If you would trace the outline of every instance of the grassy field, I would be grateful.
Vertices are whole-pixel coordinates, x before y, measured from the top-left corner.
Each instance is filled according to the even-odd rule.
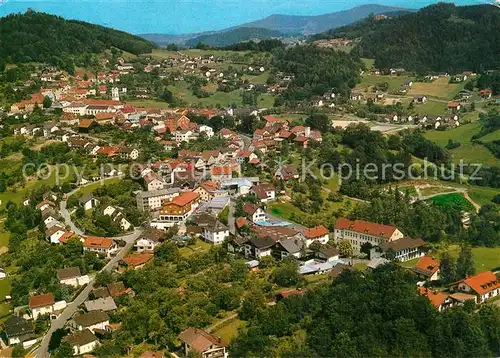
[[[92,193],[94,190],[101,186],[116,183],[120,181],[122,179],[118,178],[109,178],[104,181],[104,182],[100,180],[88,185],[82,187],[77,190],[73,195],[81,196]]]
[[[440,115],[442,116],[446,114],[447,114],[447,103],[437,102],[431,100],[427,102],[422,104],[415,104],[413,111],[415,113],[421,116],[427,115],[428,116],[436,116]]]
[[[379,83],[388,82],[388,92],[396,90],[400,88],[402,84],[410,78],[409,76],[398,76],[378,75],[374,75],[368,74],[361,77],[361,83],[356,86],[356,89],[364,91]]]
[[[431,140],[443,147],[447,144],[449,139],[461,143],[461,146],[450,151],[453,157],[453,162],[457,164],[460,163],[461,158],[465,163],[476,163],[491,166],[500,166],[500,159],[496,158],[489,150],[482,145],[478,144],[474,144],[470,142],[473,135],[479,133],[481,126],[481,122],[473,122],[450,130],[442,131],[428,131],[424,134],[426,138]],[[487,139],[493,138],[497,135],[495,131]]]
[[[445,193],[452,191],[454,190],[452,189],[451,189],[435,186],[437,187],[431,187],[420,189],[420,192],[422,196],[428,196],[436,194]]]
[[[409,95],[425,95],[429,97],[433,97],[438,98],[449,100],[453,99],[465,86],[465,82],[456,84],[450,84],[448,77],[443,77],[431,82],[414,82],[412,87],[408,92]]]
[[[269,77],[269,72],[266,71],[257,76],[247,75],[242,76],[243,81],[244,80],[248,80],[250,83],[257,84],[265,84],[267,81]]]
[[[476,273],[500,268],[500,247],[493,248],[483,247],[473,247],[472,250],[473,257],[476,270]],[[460,250],[459,245],[450,245],[447,249],[451,256],[458,257]]]
[[[9,243],[10,235],[10,233],[6,231],[5,230],[3,222],[1,222],[0,225],[0,247],[8,247]]]
[[[0,280],[0,301],[3,301],[6,295],[10,295],[11,285],[9,277],[4,279]]]
[[[434,203],[439,206],[445,208],[457,206],[462,210],[469,211],[473,210],[473,206],[462,194],[456,193],[447,194],[436,196],[430,199]]]
[[[230,343],[232,338],[236,336],[237,332],[240,327],[244,326],[245,322],[242,321],[238,319],[235,319],[228,324],[212,332],[213,335],[220,338],[223,344],[228,344]]]
[[[234,103],[240,106],[242,105],[242,91],[240,90],[233,91],[228,93],[224,92],[215,92],[207,98],[197,98],[188,87],[187,83],[180,81],[172,85],[168,86],[169,89],[173,94],[189,104],[190,105],[196,105],[200,104],[203,106],[209,106],[214,107],[218,104],[222,106],[229,106]]]
[[[476,186],[473,186],[469,187],[468,191],[470,198],[481,205],[489,204],[493,203],[491,201],[495,196],[500,194],[500,189],[496,188],[482,187]]]
[[[479,139],[483,142],[489,142],[497,140],[500,140],[500,130],[497,130],[484,136]]]
[[[368,71],[370,69],[373,68],[375,61],[374,59],[364,58],[361,59],[365,66]]]
[[[200,253],[209,250],[211,246],[210,244],[204,241],[198,239],[195,245],[191,246],[186,246],[179,249],[180,254],[184,257],[188,257],[196,253]]]
[[[152,99],[131,99],[133,100],[128,100],[127,103],[128,104],[139,107],[150,108],[168,108],[169,104],[166,102],[161,101]]]

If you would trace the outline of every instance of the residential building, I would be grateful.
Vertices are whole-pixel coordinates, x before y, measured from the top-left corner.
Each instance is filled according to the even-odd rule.
[[[152,222],[151,226],[155,228],[164,230],[167,228],[185,221],[198,208],[199,200],[199,195],[195,192],[190,191],[188,192],[184,192],[177,196],[165,202],[161,210],[160,209],[158,220]]]
[[[283,165],[279,167],[275,173],[274,177],[277,179],[285,180],[286,181],[293,179],[299,179],[299,173],[297,168],[293,165],[289,164],[290,165]]]
[[[88,329],[84,329],[84,330],[73,333],[63,338],[63,342],[68,342],[71,346],[73,350],[73,356],[86,354],[94,350],[99,345],[99,341],[95,335]]]
[[[260,185],[255,185],[250,188],[250,193],[258,198],[259,201],[263,203],[275,200],[276,198],[275,188],[274,185],[270,184],[258,184]]]
[[[138,239],[134,245],[134,248],[139,252],[148,251],[153,252],[156,247],[161,244],[161,243],[165,238],[165,232],[160,230],[154,229],[149,229],[144,232],[140,238]]]
[[[302,232],[306,240],[305,243],[308,248],[313,242],[318,242],[321,244],[326,244],[329,240],[329,233],[327,228],[322,225],[320,225],[315,227],[306,229]]]
[[[136,195],[136,200],[138,209],[144,211],[154,211],[160,209],[165,201],[167,201],[179,195],[180,191],[180,188],[165,188],[165,189],[146,191],[139,191]]]
[[[35,320],[41,315],[47,314],[51,314],[54,310],[54,306],[55,302],[54,297],[51,293],[47,294],[40,295],[34,296],[29,297],[29,307],[31,311],[31,317]]]
[[[162,177],[154,173],[148,173],[144,178],[146,185],[148,191],[157,191],[163,189],[165,185],[165,182]]]
[[[396,261],[403,262],[418,258],[424,255],[422,249],[425,245],[425,241],[419,238],[415,239],[407,237],[393,241],[385,242],[376,247],[372,248],[370,252],[370,256],[371,258],[383,256],[390,259],[394,259]],[[390,257],[387,256],[390,251]]]
[[[116,303],[115,303],[113,298],[109,296],[105,297],[101,297],[94,300],[89,300],[84,303],[86,310],[90,312],[90,311],[101,310],[106,312],[108,311],[112,311],[117,309]]]
[[[185,356],[190,356],[190,352],[195,355],[199,355],[203,358],[226,358],[226,352],[225,347],[218,338],[198,328],[189,327],[179,335],[179,339],[181,340]]]
[[[139,269],[145,266],[154,256],[152,253],[135,253],[125,258],[120,261],[120,265],[124,266],[130,269]]]
[[[274,256],[280,260],[284,258],[289,256],[293,256],[297,258],[301,258],[303,253],[305,249],[305,245],[303,241],[299,239],[295,238],[287,238],[289,239],[284,239],[277,242],[272,249]]]
[[[256,205],[251,203],[245,203],[243,207],[243,211],[244,211],[248,219],[255,223],[266,221],[267,217],[265,211]]]
[[[500,295],[500,281],[496,275],[491,271],[486,271],[464,279],[458,282],[457,290],[460,291],[473,294],[476,296],[476,302],[481,303],[485,301],[490,298]]]
[[[61,284],[69,285],[75,287],[82,286],[90,282],[89,275],[81,275],[79,267],[71,267],[69,268],[65,268],[57,270],[57,276]]]
[[[419,294],[426,297],[435,308],[440,312],[445,309],[453,306],[454,302],[449,296],[448,294],[434,290],[431,290],[425,287],[418,287]]]
[[[80,205],[83,206],[84,209],[87,210],[93,209],[95,207],[99,204],[99,201],[90,194],[85,194],[87,195],[83,195],[79,200]]]
[[[83,250],[86,251],[93,252],[97,254],[106,255],[104,256],[109,257],[117,251],[120,250],[114,240],[109,238],[99,237],[87,236],[83,243]]]
[[[252,237],[244,244],[245,253],[245,257],[255,257],[256,259],[260,259],[263,257],[272,255],[272,249],[276,242],[276,241],[269,237]]]
[[[102,331],[106,330],[106,329],[109,324],[109,317],[107,313],[101,310],[95,310],[84,314],[79,314],[73,317],[69,324],[71,328],[78,331],[82,331],[87,329],[94,333],[96,329]]]
[[[429,281],[435,281],[439,279],[440,260],[439,260],[429,256],[422,256],[419,260],[415,266],[414,271],[420,278]]]
[[[3,324],[5,335],[7,339],[8,345],[13,345],[22,343],[26,341],[30,341],[34,338],[36,338],[34,329],[32,324],[23,318],[16,315],[11,315]]]
[[[213,224],[203,227],[203,237],[206,241],[215,245],[222,244],[229,236],[229,228],[216,219]]]
[[[381,224],[360,220],[351,221],[345,218],[341,218],[336,221],[334,232],[334,238],[337,243],[345,239],[350,242],[355,251],[359,252],[364,243],[369,242],[373,246],[377,246],[385,242],[389,242],[398,240],[404,237],[403,233],[394,226]]]

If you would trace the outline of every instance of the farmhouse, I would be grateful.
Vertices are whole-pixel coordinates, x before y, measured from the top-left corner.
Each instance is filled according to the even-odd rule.
[[[492,297],[500,295],[500,282],[496,275],[491,271],[486,271],[459,281],[458,284],[457,289],[462,292],[471,293],[476,295],[476,302],[481,303]]]

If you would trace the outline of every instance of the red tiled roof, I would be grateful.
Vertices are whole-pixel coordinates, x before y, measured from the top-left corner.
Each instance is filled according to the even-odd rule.
[[[46,204],[48,204],[50,206],[55,207],[55,203],[54,203],[51,201],[47,200],[43,200],[43,201],[39,203],[36,207],[38,209]]]
[[[419,293],[420,295],[425,296],[426,296],[434,307],[438,308],[444,303],[448,296],[448,295],[445,294],[434,290],[429,290],[428,288],[422,287],[418,287]]]
[[[166,202],[166,204],[168,204],[172,203],[179,206],[184,206],[198,199],[199,195],[198,193],[191,191],[190,192],[186,192],[182,193],[178,196],[174,197],[170,202]]]
[[[459,104],[461,103],[454,102],[450,102],[452,103],[448,103],[448,108],[456,108],[461,105]]]
[[[195,351],[199,353],[203,353],[215,345],[221,347],[223,346],[217,338],[206,332],[200,329],[192,327],[189,327],[179,335],[180,340],[184,342],[189,346]]]
[[[474,290],[477,294],[482,295],[491,291],[497,288],[500,288],[500,282],[496,275],[491,271],[485,271],[473,276],[467,278],[461,281],[466,284]]]
[[[30,309],[48,306],[54,304],[55,300],[53,295],[51,293],[47,293],[49,294],[45,294],[36,296],[31,296],[29,300],[29,305]]]
[[[428,256],[424,256],[419,259],[419,260],[415,266],[415,268],[418,272],[423,273],[429,276],[431,276],[436,272],[439,270],[440,265],[440,261],[432,257]]]
[[[90,127],[94,122],[95,124],[94,120],[88,119],[81,119],[79,123],[79,127],[82,128],[86,128]]]
[[[232,168],[229,166],[217,166],[211,168],[211,175],[231,175],[232,173]]]
[[[64,244],[68,242],[71,238],[75,236],[75,234],[74,233],[70,231],[66,231],[59,239],[59,243],[60,242]]]
[[[306,238],[311,239],[328,235],[328,229],[322,225],[320,225],[313,228],[309,228],[304,230],[303,233]]]
[[[88,236],[85,240],[83,244],[84,247],[93,248],[98,248],[109,249],[113,244],[113,240],[109,238],[100,237]]]
[[[373,236],[382,237],[386,239],[389,239],[397,229],[395,226],[381,224],[360,220],[351,221],[345,218],[341,218],[337,220],[335,225],[335,229],[344,230],[348,230],[360,233],[368,234]]]
[[[246,218],[240,217],[238,218],[237,218],[235,223],[237,228],[240,228],[248,225],[249,223],[249,222]]]
[[[137,254],[124,258],[123,261],[129,266],[134,267],[139,266],[146,263],[153,258],[154,254]]]

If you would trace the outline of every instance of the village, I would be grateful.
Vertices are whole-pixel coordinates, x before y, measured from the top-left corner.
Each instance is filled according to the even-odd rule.
[[[61,144],[66,150],[95,165],[95,170],[72,177],[71,190],[64,192],[45,191],[41,201],[34,202],[26,192],[19,203],[40,212],[44,239],[53,246],[62,247],[79,241],[83,255],[90,253],[100,262],[85,274],[77,265],[56,270],[59,284],[70,287],[70,301],[56,299],[51,292],[30,292],[28,306],[12,307],[13,314],[3,322],[6,346],[20,345],[37,356],[46,356],[53,334],[64,328],[68,332],[61,340],[70,344],[73,355],[84,355],[95,350],[121,328],[115,313],[135,300],[135,291],[123,283],[128,271],[145,270],[157,260],[162,248],[173,245],[181,252],[209,253],[212,247],[223,247],[233,260],[242,260],[249,275],[264,275],[269,269],[269,261],[286,264],[292,257],[301,284],[294,288],[284,286],[271,292],[267,304],[307,292],[307,286],[335,279],[345,271],[370,271],[394,261],[413,274],[418,291],[439,311],[466,304],[482,305],[500,295],[500,282],[493,270],[485,270],[445,286],[440,280],[440,260],[423,239],[408,236],[398,227],[346,218],[351,206],[361,202],[337,192],[332,180],[320,188],[320,196],[329,197],[332,191],[339,196],[341,215],[334,221],[307,225],[279,214],[292,202],[292,193],[307,176],[300,162],[308,151],[322,147],[324,133],[297,115],[279,111],[253,100],[245,107],[221,103],[217,106],[156,106],[160,99],[147,87],[130,85],[123,79],[135,72],[154,73],[161,79],[173,76],[174,82],[199,83],[191,88],[195,92],[216,86],[219,91],[257,92],[270,97],[284,90],[293,77],[279,72],[273,84],[248,81],[268,72],[267,64],[239,65],[237,70],[222,56],[208,54],[193,56],[180,53],[163,59],[146,58],[147,63],[129,62],[119,57],[112,68],[95,74],[79,70],[74,76],[53,67],[45,67],[31,76],[43,86],[29,98],[12,104],[4,117],[13,137],[22,137],[44,145]],[[500,101],[488,88],[477,91],[461,89],[448,100],[414,92],[418,84],[401,69],[391,69],[388,73],[372,68],[360,76],[370,76],[352,92],[348,103],[337,101],[338,95],[330,91],[307,105],[324,112],[337,130],[364,122],[374,131],[391,134],[406,128],[419,128],[431,131],[451,130],[472,121],[472,112]],[[214,334],[197,326],[188,326],[177,336],[178,354],[188,355],[192,351],[204,357],[225,357],[227,343]],[[465,84],[472,72],[455,75],[433,75],[425,78],[424,83],[436,81]],[[135,133],[146,133],[155,139],[147,146],[127,140]],[[29,118],[38,112],[52,119],[41,123],[30,123]],[[104,273],[111,273],[114,278],[104,285],[98,278]],[[41,316],[49,319],[44,329],[34,329]],[[127,206],[120,206],[119,193],[128,196]],[[440,104],[438,109],[420,110],[431,102]],[[182,297],[186,285],[180,285],[178,289]],[[367,107],[371,112],[366,116],[360,115]],[[103,58],[101,63],[106,67],[110,60]],[[146,351],[141,357],[153,357]],[[127,182],[126,190],[118,186]],[[149,146],[156,150],[152,156]]]

